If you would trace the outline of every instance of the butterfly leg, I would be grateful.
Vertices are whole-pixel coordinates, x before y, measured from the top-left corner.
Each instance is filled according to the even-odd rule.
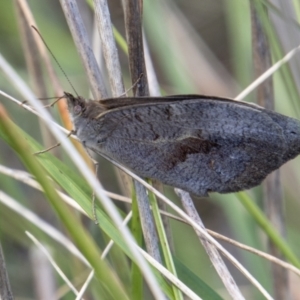
[[[39,155],[47,152],[59,146],[60,146],[61,143],[58,143],[46,149],[33,153],[35,155]],[[76,131],[72,130],[68,133],[67,138],[71,136],[72,134],[76,134]]]

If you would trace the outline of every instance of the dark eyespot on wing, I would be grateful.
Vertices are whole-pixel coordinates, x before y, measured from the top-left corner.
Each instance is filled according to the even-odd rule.
[[[216,149],[220,147],[217,143],[207,140],[203,140],[198,138],[192,137],[188,137],[188,138],[178,141],[173,142],[170,148],[171,151],[168,152],[168,156],[169,158],[166,162],[169,170],[173,168],[176,164],[180,163],[185,162],[188,156],[188,155],[195,154],[204,154],[208,155],[214,147]]]

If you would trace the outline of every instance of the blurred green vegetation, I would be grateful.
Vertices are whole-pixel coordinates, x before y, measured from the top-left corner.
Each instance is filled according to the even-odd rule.
[[[183,93],[201,93],[234,97],[254,80],[252,58],[249,2],[236,0],[192,1],[179,0],[170,2],[170,6],[160,1],[146,0],[144,4],[145,31],[161,87],[166,94]],[[55,256],[70,277],[77,274],[71,266],[75,260],[62,248],[58,246],[31,224],[0,203],[0,237],[6,258],[13,291],[17,298],[34,298],[34,293],[30,265],[28,260],[31,243],[24,234],[25,230],[33,232],[54,247],[59,247]],[[79,94],[88,97],[88,86],[84,71],[58,1],[31,1],[29,5],[43,36]],[[233,195],[214,195],[209,199],[195,199],[196,206],[207,227],[260,250],[266,250],[266,237],[255,221]],[[223,296],[223,286],[206,256],[195,234],[191,228],[176,221],[171,221],[176,257],[205,282]],[[299,220],[300,203],[298,195],[300,191],[300,159],[296,159],[282,167],[281,172],[286,213],[287,243],[300,258]],[[0,1],[0,52],[27,82],[30,82],[27,71],[12,1]],[[0,174],[0,188],[49,222],[59,226],[55,215],[42,194],[12,179]],[[287,67],[274,75],[274,86],[277,112],[299,118],[299,80]],[[270,264],[261,258],[224,244],[264,286],[271,293]],[[41,133],[35,116],[0,96],[0,103],[6,107],[13,121],[33,137],[41,142]],[[201,65],[196,65],[193,70],[188,69],[191,63],[200,61],[191,55],[190,48],[182,42],[189,35],[200,53],[210,50],[213,57],[206,61],[217,74],[210,75],[219,85],[204,85],[207,70]],[[112,166],[100,157],[99,174],[101,181],[108,190],[120,192]],[[0,139],[0,163],[6,166],[19,169],[24,168],[17,157],[4,142]],[[109,2],[113,24],[124,36],[124,29],[121,2],[114,0]],[[251,300],[263,298],[236,269],[230,265],[230,270]],[[82,222],[89,228],[98,244],[103,248],[107,241],[107,236],[96,229],[93,223],[83,217]],[[274,63],[287,52],[281,42],[271,44]],[[0,73],[0,89],[14,96],[20,96]],[[252,200],[262,207],[263,190],[259,187],[249,191]],[[86,8],[81,8],[87,28],[91,29],[93,12]],[[121,63],[127,82],[128,68],[126,55],[120,50]],[[70,90],[68,83],[55,64],[53,64],[65,90]],[[184,36],[174,24],[177,20],[188,31]],[[171,189],[167,188],[167,195],[178,201]],[[299,64],[299,55],[292,60],[292,64]],[[255,92],[246,98],[255,102]],[[295,5],[296,15],[300,17],[299,5]],[[180,16],[174,17],[174,10],[179,11]],[[54,93],[49,85],[49,98]],[[81,265],[74,263],[74,268],[81,269]],[[273,41],[277,40],[275,27]],[[62,299],[72,299],[69,294]],[[125,210],[125,205],[118,206]],[[289,20],[282,18],[288,24]]]

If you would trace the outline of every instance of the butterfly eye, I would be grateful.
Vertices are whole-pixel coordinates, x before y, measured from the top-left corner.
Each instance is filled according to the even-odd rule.
[[[80,114],[82,111],[82,107],[79,105],[75,105],[74,108],[74,114]]]

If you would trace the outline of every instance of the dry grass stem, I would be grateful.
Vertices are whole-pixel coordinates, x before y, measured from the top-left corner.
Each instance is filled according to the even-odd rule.
[[[67,21],[77,49],[83,62],[90,86],[94,99],[98,99],[107,98],[108,96],[103,78],[98,66],[96,59],[92,50],[92,46],[90,44],[87,33],[85,28],[75,0],[60,0],[61,5],[65,15]]]
[[[3,253],[1,243],[0,245],[0,298],[2,299],[9,300],[14,300],[8,276],[6,269],[5,259]]]
[[[149,96],[146,68],[144,59],[142,29],[142,9],[138,0],[130,1],[132,0],[125,0],[123,3],[125,22],[125,26],[129,57],[129,62],[132,84],[139,80],[136,86],[133,86],[133,90],[134,96]],[[137,201],[141,222],[143,232],[147,249],[150,255],[155,258],[158,262],[162,261],[159,249],[159,242],[158,237],[149,203],[147,192],[144,186],[135,181],[134,183],[137,197]]]
[[[230,260],[232,264],[240,270],[249,280],[254,286],[256,286],[267,299],[273,299],[268,293],[254,277],[225,249],[205,231],[186,214],[171,201],[166,197],[155,189],[150,185],[142,179],[140,178],[132,172],[125,168],[108,157],[104,155],[102,156],[117,166],[136,180],[143,184],[148,190],[152,192],[163,201],[176,212],[193,227],[199,231],[200,231],[203,236],[211,243],[216,246],[217,249],[226,257]]]
[[[196,230],[196,232],[207,254],[208,254],[209,258],[217,272],[223,283],[228,292],[232,298],[237,300],[240,299],[245,299],[242,294],[237,285],[226,266],[219,253],[215,246],[209,243],[203,236],[200,232]],[[195,222],[205,231],[206,229],[194,205],[193,201],[188,193],[184,191],[179,189],[175,189],[176,194],[180,197],[182,205],[188,216]]]
[[[275,170],[272,174],[269,175],[263,183],[264,193],[264,197],[263,199],[265,212],[274,227],[283,236],[285,236],[284,207],[282,190],[279,170]],[[258,8],[251,4],[252,37],[253,43],[254,70],[257,77],[262,74],[265,70],[269,69],[271,65],[271,56],[269,43],[262,23],[258,15]],[[289,282],[287,270],[278,266],[277,264],[272,264],[273,287],[274,293],[276,299],[291,299],[291,292],[289,286]],[[257,103],[267,109],[274,110],[274,98],[273,81],[271,77],[257,88]],[[283,255],[276,245],[269,240],[268,245],[269,252],[274,256],[283,259]]]
[[[124,88],[121,70],[118,53],[113,33],[112,25],[109,12],[108,6],[106,0],[95,0],[94,3],[96,22],[100,36],[101,40],[102,49],[106,65],[108,72],[110,84],[111,89],[114,97],[117,97],[123,93],[124,93]]]

